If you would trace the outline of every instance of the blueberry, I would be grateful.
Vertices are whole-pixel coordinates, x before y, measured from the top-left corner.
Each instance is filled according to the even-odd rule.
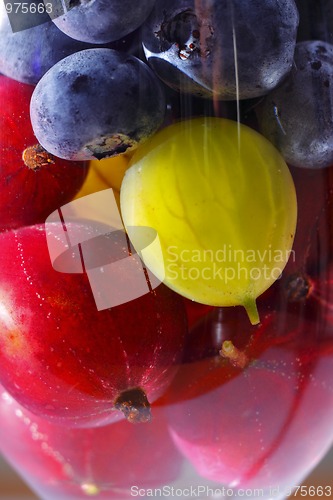
[[[296,45],[294,65],[292,71],[282,84],[263,99],[256,109],[260,130],[281,152],[287,162],[296,167],[320,168],[333,165],[333,45],[320,41],[304,41]]]
[[[21,82],[31,84],[36,84],[46,71],[52,67],[58,61],[74,52],[81,50],[87,47],[88,45],[74,40],[63,34],[51,21],[26,30],[14,33],[11,30],[9,23],[1,25],[0,30],[0,71],[5,75]]]
[[[0,72],[5,75],[21,82],[35,85],[44,74],[56,63],[65,57],[75,52],[80,51],[86,48],[92,48],[91,44],[78,41],[71,38],[58,29],[52,21],[39,24],[29,29],[13,33],[10,24],[9,20],[5,11],[3,2],[0,1]],[[117,48],[121,46],[123,51],[127,52],[132,51],[131,40],[120,40],[117,44]],[[116,44],[112,44],[112,48]]]
[[[257,97],[265,94],[278,85],[291,68],[296,40],[298,21],[298,12],[293,0],[210,0],[203,2],[192,0],[157,0],[154,9],[143,27],[143,42],[145,53],[150,65],[164,82],[176,90],[204,97],[231,100]]]
[[[103,48],[95,48],[78,52],[69,56],[56,64],[44,75],[35,88],[31,102],[31,120],[36,137],[46,150],[59,157],[72,160],[87,160],[95,158],[99,159],[119,154],[135,147],[156,131],[163,121],[165,110],[165,99],[163,89],[158,79],[146,64],[133,56],[127,56],[115,50]]]
[[[65,33],[74,39],[92,43],[105,43],[117,40],[134,31],[143,23],[149,14],[154,4],[154,0],[89,0],[62,0],[64,8],[65,14],[54,19],[54,23]]]

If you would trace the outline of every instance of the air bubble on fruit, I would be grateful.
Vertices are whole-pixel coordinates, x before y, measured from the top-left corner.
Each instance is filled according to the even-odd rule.
[[[134,154],[124,178],[121,189],[121,204],[123,219],[134,247],[142,248],[141,236],[130,231],[131,227],[143,226],[150,227],[157,231],[162,248],[163,258],[152,247],[145,251],[144,259],[147,266],[162,281],[181,295],[201,303],[217,306],[244,305],[253,324],[259,322],[255,301],[281,274],[290,254],[295,231],[297,207],[293,181],[287,166],[278,151],[263,137],[248,127],[229,120],[216,118],[198,118],[171,125],[158,133]]]

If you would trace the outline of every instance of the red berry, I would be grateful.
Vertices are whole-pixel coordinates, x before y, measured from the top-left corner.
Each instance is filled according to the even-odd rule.
[[[113,421],[121,417],[120,409],[131,421],[145,421],[150,419],[149,404],[162,394],[173,376],[182,353],[183,342],[187,327],[185,309],[181,298],[163,285],[131,302],[98,312],[86,274],[68,274],[55,271],[52,267],[48,250],[44,225],[36,225],[0,234],[0,380],[9,393],[25,407],[36,413],[52,419],[78,425]],[[120,279],[131,288],[133,267],[127,273],[125,265],[120,270]],[[118,251],[126,264],[129,250],[123,247]],[[54,235],[63,234],[63,228],[55,223]],[[68,254],[70,260],[74,253],[69,249]],[[88,262],[92,255],[86,254]]]
[[[4,76],[0,76],[0,100],[1,104],[0,113],[0,174],[0,231],[45,221],[49,214],[62,205],[72,200],[82,185],[87,175],[87,163],[81,162],[69,162],[52,156],[40,146],[33,132],[30,120],[30,100],[34,87],[26,84],[20,83]]]
[[[182,458],[169,436],[166,422],[160,410],[154,408],[154,420],[143,426],[134,426],[124,421],[105,426],[86,429],[77,429],[69,428],[49,422],[30,413],[11,398],[8,393],[0,389],[0,450],[11,464],[25,479],[41,498],[79,499],[95,496],[99,499],[113,499],[130,498],[130,487],[135,485],[139,488],[149,488],[167,484],[177,479],[181,472]]]

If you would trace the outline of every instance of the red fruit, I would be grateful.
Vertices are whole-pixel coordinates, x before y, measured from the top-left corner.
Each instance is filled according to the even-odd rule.
[[[48,251],[44,225],[39,225],[6,232],[0,235],[0,381],[9,393],[25,407],[37,414],[74,425],[111,422],[121,417],[120,409],[130,421],[146,421],[150,419],[149,403],[161,395],[171,380],[181,357],[184,337],[186,330],[186,316],[182,298],[163,285],[130,302],[105,310],[97,310],[86,274],[66,274],[55,271],[52,267]],[[133,265],[128,273],[126,264],[129,248],[121,248],[118,252],[118,258],[122,258],[118,278],[131,289],[134,274]],[[87,262],[96,256],[98,249],[92,245],[85,255]],[[64,232],[61,224],[53,223],[55,241]],[[75,246],[67,252],[68,261],[75,257]],[[107,235],[104,240],[103,250],[113,248],[108,243]],[[87,225],[78,226],[87,235]],[[66,224],[67,230],[71,230],[71,224]]]
[[[130,489],[134,485],[140,488],[149,488],[167,484],[177,479],[180,474],[183,459],[172,443],[161,410],[154,410],[154,420],[143,426],[134,426],[124,421],[101,427],[85,429],[74,429],[55,424],[35,416],[16,403],[4,390],[0,390],[0,450],[11,464],[41,498],[54,499],[77,499],[91,496],[100,499],[112,499],[131,498]]]
[[[178,448],[204,478],[237,488],[263,488],[278,487],[281,495],[302,480],[324,455],[333,441],[332,421],[333,417],[333,327],[331,311],[333,284],[333,265],[324,280],[315,283],[314,291],[307,300],[285,306],[284,312],[278,303],[273,311],[262,304],[262,324],[250,327],[244,314],[236,308],[230,311],[216,310],[191,331],[192,343],[187,346],[187,359],[193,359],[191,352],[197,353],[199,344],[204,346],[208,343],[214,348],[222,343],[221,355],[204,358],[181,367],[162,402],[167,406],[171,433]]]
[[[46,152],[39,144],[33,132],[30,120],[30,100],[34,87],[26,84],[20,83],[4,76],[0,76],[0,215],[0,231],[45,221],[48,215],[57,208],[73,199],[85,180],[89,164],[82,162],[70,162],[55,157]]]
[[[191,300],[184,297],[183,299],[185,304],[187,314],[188,322],[189,327],[192,327],[198,320],[204,316],[210,311],[214,308],[213,307],[205,304],[201,304],[197,302]]]

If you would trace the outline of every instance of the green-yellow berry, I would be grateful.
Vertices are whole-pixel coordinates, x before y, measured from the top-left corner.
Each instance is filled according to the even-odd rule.
[[[262,136],[248,127],[227,119],[205,117],[179,122],[163,129],[140,147],[131,159],[131,165],[124,178],[121,190],[121,207],[124,224],[128,229],[139,226],[156,229],[160,245],[152,244],[144,250],[144,260],[149,269],[168,286],[184,296],[202,303],[218,306],[244,305],[252,323],[257,323],[259,319],[255,301],[280,275],[290,255],[296,226],[297,206],[294,184],[287,165],[277,150]],[[143,232],[129,232],[134,248],[143,248]]]

